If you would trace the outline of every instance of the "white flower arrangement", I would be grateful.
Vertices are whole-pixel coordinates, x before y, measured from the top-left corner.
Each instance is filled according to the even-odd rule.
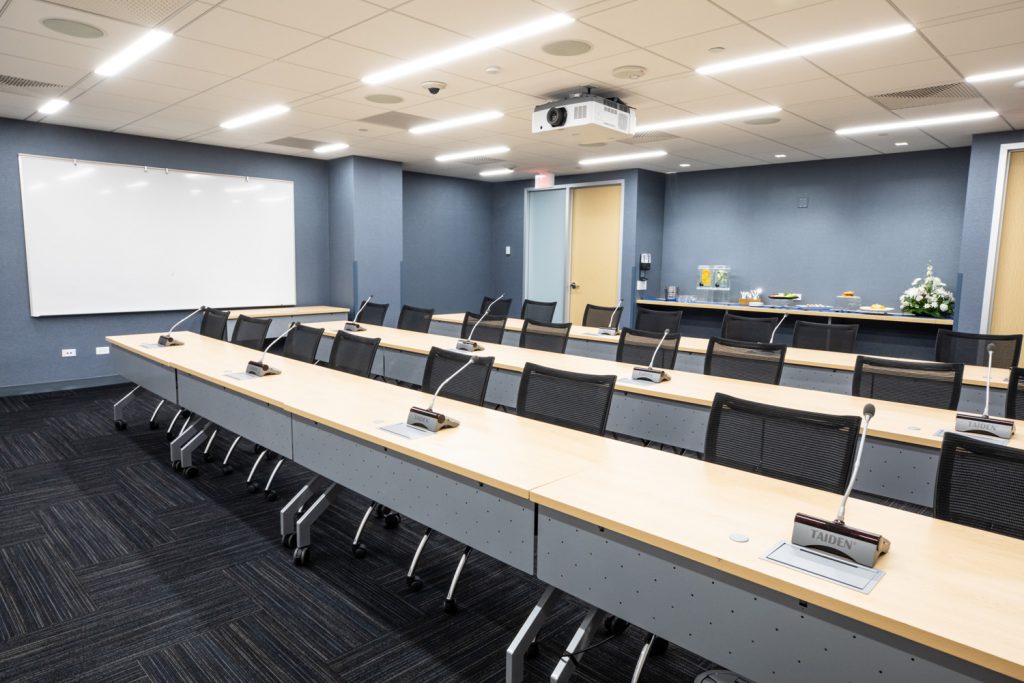
[[[917,278],[912,282],[912,286],[903,292],[899,299],[901,311],[905,314],[930,316],[940,318],[952,317],[955,304],[955,297],[948,289],[946,284],[938,277],[934,275],[933,266],[929,262],[925,278]]]

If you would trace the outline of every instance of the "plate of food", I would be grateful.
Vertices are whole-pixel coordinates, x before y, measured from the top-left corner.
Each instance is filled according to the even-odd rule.
[[[873,304],[869,306],[861,306],[859,309],[860,311],[870,313],[887,313],[896,310],[892,307],[888,307],[880,304]]]
[[[769,299],[784,300],[795,300],[800,299],[801,295],[796,293],[776,293],[768,295]]]
[[[832,308],[830,306],[823,304],[818,304],[812,303],[810,304],[802,304],[797,306],[797,308],[809,310],[819,310]]]

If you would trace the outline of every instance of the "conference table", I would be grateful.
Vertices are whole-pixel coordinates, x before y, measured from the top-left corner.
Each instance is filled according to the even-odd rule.
[[[315,322],[323,322],[347,319],[349,308],[318,305],[311,306],[290,306],[263,308],[235,309],[229,310],[228,331],[229,339],[236,319],[242,314],[252,317],[271,319],[271,324],[267,336],[276,336],[284,332],[290,324],[295,323],[309,324]]]
[[[860,500],[851,500],[846,513],[849,523],[886,534],[893,547],[876,565],[884,573],[867,594],[764,559],[764,555],[788,537],[794,512],[830,517],[840,500],[838,495],[440,398],[437,408],[462,420],[459,428],[411,439],[381,428],[404,420],[408,407],[425,402],[420,392],[278,357],[272,361],[282,374],[263,377],[243,375],[253,351],[191,333],[181,333],[182,347],[159,347],[156,333],[107,337],[115,369],[125,377],[251,439],[269,445],[286,458],[536,577],[549,584],[506,652],[506,681],[522,680],[524,653],[564,592],[593,606],[568,648],[581,650],[603,610],[761,682],[850,680],[1007,681],[1024,678],[1024,542]],[[552,680],[567,680],[576,661],[561,657]]]
[[[485,400],[496,405],[515,408],[521,371],[528,362],[574,372],[598,375],[615,375],[618,379],[607,427],[611,432],[692,452],[703,452],[710,407],[717,393],[790,408],[841,415],[860,415],[866,399],[828,392],[715,377],[679,370],[668,371],[671,380],[657,384],[629,379],[634,365],[591,357],[531,350],[505,344],[485,343],[480,355],[493,356],[496,360]],[[872,421],[856,486],[859,491],[928,507],[932,506],[942,433],[955,427],[955,412],[895,402],[872,400],[878,411]],[[364,324],[365,331],[357,334],[381,338],[372,373],[386,378],[416,385],[421,383],[427,355],[432,347],[454,349],[452,337]],[[317,358],[327,361],[334,336],[344,323],[318,323],[325,331]],[[1018,423],[1017,433],[1009,444],[1024,449],[1024,423]]]
[[[851,394],[853,374],[858,354],[788,347],[781,380],[784,385],[843,394]],[[615,359],[618,335],[601,335],[596,328],[572,325],[566,353],[608,359]],[[965,365],[959,409],[966,412],[981,412],[985,404],[985,388],[988,369],[983,366]],[[703,371],[708,339],[695,337],[681,337],[678,343],[677,369],[698,373]],[[990,414],[1000,416],[1004,415],[1006,394],[1010,371],[1005,368],[992,368]],[[461,333],[462,313],[434,315],[431,331],[448,336],[457,336]],[[524,320],[509,318],[503,342],[508,345],[517,345]],[[915,359],[897,358],[908,361]]]

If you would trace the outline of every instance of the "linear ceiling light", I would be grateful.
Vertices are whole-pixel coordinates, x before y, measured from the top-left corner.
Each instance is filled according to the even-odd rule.
[[[149,31],[128,46],[95,69],[97,75],[106,77],[116,75],[172,38],[173,34],[158,29],[154,29]]]
[[[512,174],[515,172],[513,168],[498,168],[481,171],[479,174],[482,177],[490,177],[507,175]]]
[[[479,113],[440,121],[432,123],[420,125],[409,129],[409,133],[417,135],[436,132],[470,125],[486,121],[502,118],[504,113],[497,111],[487,111]]]
[[[879,41],[904,35],[915,32],[916,28],[907,22],[884,28],[801,45],[791,48],[775,50],[746,57],[703,66],[696,69],[697,74],[710,75],[812,55]]]
[[[318,154],[328,154],[334,152],[343,150],[349,147],[348,143],[339,142],[334,143],[330,143],[318,146],[313,151]]]
[[[1010,69],[978,74],[966,77],[965,81],[969,83],[974,83],[1005,79],[1020,76],[1024,76],[1024,66]]]
[[[502,154],[511,150],[506,146],[494,146],[491,147],[452,153],[436,156],[435,160],[439,162],[455,161],[464,159],[481,157],[498,154]]]
[[[517,26],[450,48],[405,62],[394,67],[370,74],[362,78],[362,82],[369,85],[380,84],[506,45],[571,24],[576,20],[565,14],[556,14],[545,18]]]
[[[600,157],[594,157],[582,159],[578,162],[580,166],[586,166],[600,164],[643,159],[663,157],[667,155],[667,152],[662,150],[644,152]]]
[[[918,119],[846,128],[835,130],[836,134],[845,136],[912,128],[920,128],[993,118],[999,115],[997,111],[990,110],[965,114]]]
[[[288,106],[279,104],[266,107],[225,121],[220,124],[220,127],[229,130],[252,124],[258,122],[281,115],[290,111]]]
[[[708,115],[694,116],[687,117],[655,123],[636,126],[636,133],[699,125],[730,120],[743,119],[781,111],[780,107],[770,105],[760,107]]]
[[[38,113],[49,115],[59,112],[68,106],[69,102],[63,99],[56,98],[47,101],[37,109]]]

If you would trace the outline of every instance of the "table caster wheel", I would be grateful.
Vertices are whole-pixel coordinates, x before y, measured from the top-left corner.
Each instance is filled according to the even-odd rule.
[[[655,637],[652,643],[651,652],[654,655],[660,656],[666,654],[668,647],[668,641],[659,637]]]
[[[266,500],[272,502],[278,500],[278,494],[275,490],[271,489],[264,492]]]
[[[282,546],[293,549],[296,548],[297,542],[296,533],[286,533],[281,539]]]
[[[528,647],[524,655],[527,660],[536,658],[539,653],[540,649],[538,642],[532,642]]]
[[[261,486],[260,482],[257,480],[253,480],[247,484],[247,489],[250,494],[255,494],[260,490]]]
[[[353,555],[358,559],[364,559],[367,553],[365,546],[361,543],[353,546],[352,549]]]
[[[149,429],[152,430],[156,430],[160,428],[160,424],[159,421],[154,420],[150,420],[149,423]]]
[[[224,464],[221,468],[222,475],[226,476],[231,474],[234,470],[233,466],[229,464]]]
[[[606,633],[618,635],[625,631],[629,623],[622,619],[612,615],[606,615],[603,620],[603,627]]]
[[[452,615],[458,612],[458,606],[456,601],[454,598],[450,599],[446,598],[444,602],[444,613]]]
[[[414,592],[418,592],[422,590],[423,586],[423,582],[419,577],[415,575],[411,577],[406,577],[407,584],[408,588]]]
[[[392,512],[387,514],[385,518],[385,529],[394,529],[398,527],[402,519],[400,514]]]
[[[173,461],[171,464],[173,470],[177,471],[178,472],[182,471],[182,465],[180,461]]]
[[[198,469],[194,466],[189,466],[183,469],[183,473],[186,478],[195,478],[199,473]]]
[[[127,424],[124,420],[118,419],[114,421],[115,430],[120,431],[125,431],[127,428]]]
[[[297,566],[303,566],[309,563],[311,559],[311,547],[307,546],[302,548],[295,548],[293,555],[293,563]]]

